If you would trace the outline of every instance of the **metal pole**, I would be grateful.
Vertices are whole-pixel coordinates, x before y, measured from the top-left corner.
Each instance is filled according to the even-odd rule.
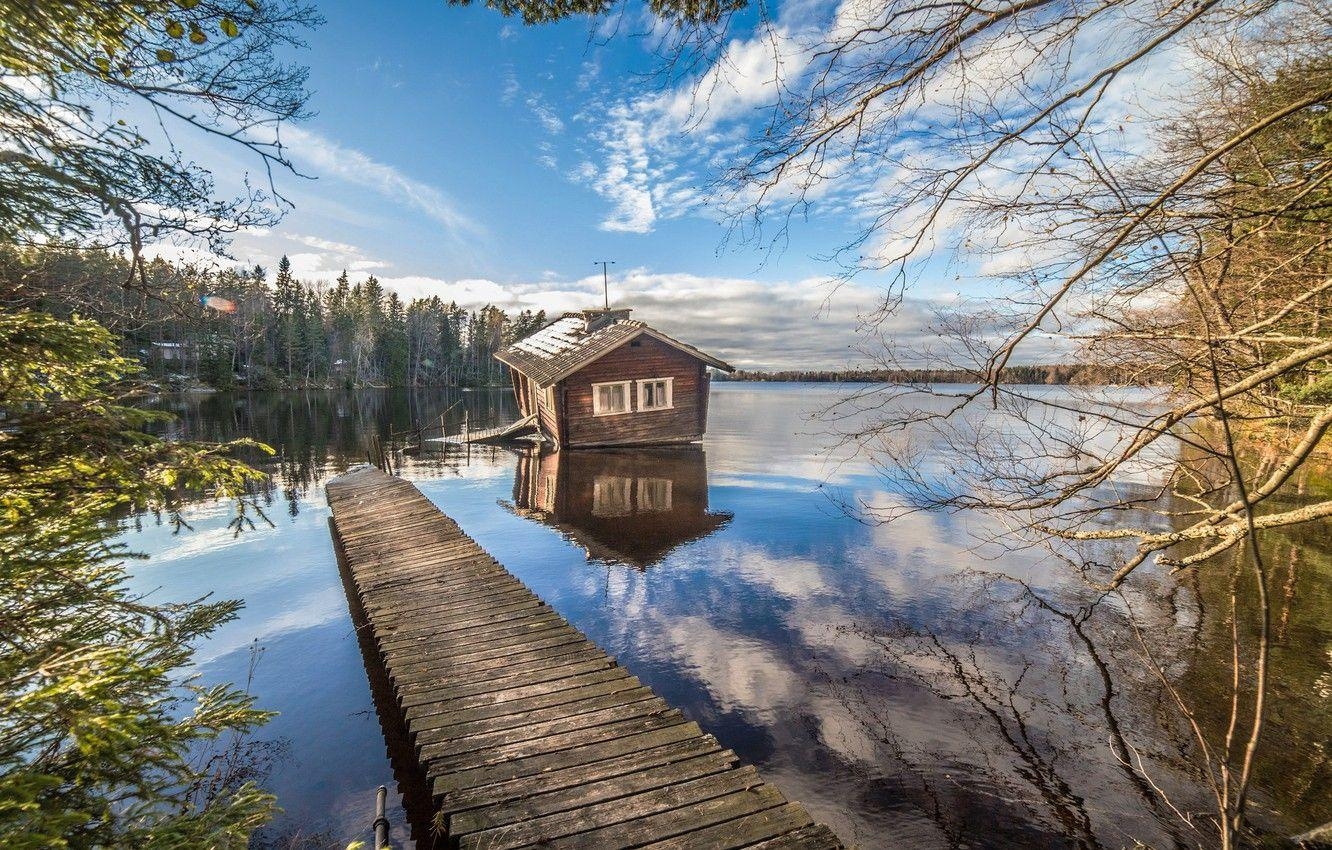
[[[373,825],[375,837],[375,850],[383,850],[390,847],[388,835],[389,831],[389,823],[385,815],[387,792],[386,786],[382,785],[377,789],[376,804],[376,817]]]
[[[594,261],[594,265],[601,264],[603,271],[603,283],[604,305],[605,310],[609,311],[608,284],[608,272],[607,268],[609,264],[614,264],[616,261]]]

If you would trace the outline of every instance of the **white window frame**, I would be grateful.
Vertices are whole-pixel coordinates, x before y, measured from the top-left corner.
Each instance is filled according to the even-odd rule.
[[[631,381],[615,381],[615,382],[592,383],[592,403],[594,416],[603,416],[620,415],[632,412],[633,408],[633,400],[631,396]],[[623,386],[624,390],[625,406],[623,410],[603,410],[600,403],[600,396],[599,387]]]
[[[637,411],[642,412],[649,412],[673,409],[673,377],[659,377],[655,378],[637,380]],[[644,407],[645,389],[646,384],[665,382],[666,403],[660,406]]]

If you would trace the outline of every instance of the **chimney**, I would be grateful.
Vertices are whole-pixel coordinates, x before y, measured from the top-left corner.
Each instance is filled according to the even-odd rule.
[[[590,334],[602,328],[628,319],[632,308],[618,308],[616,309],[596,309],[584,310],[582,314],[584,319],[584,333]]]

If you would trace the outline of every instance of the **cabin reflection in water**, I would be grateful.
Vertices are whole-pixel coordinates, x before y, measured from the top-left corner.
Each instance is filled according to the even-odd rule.
[[[513,512],[555,528],[585,548],[588,558],[626,564],[643,570],[655,564],[680,545],[705,537],[731,521],[732,513],[708,511],[706,453],[698,446],[673,448],[542,451],[531,449],[518,459],[514,488]]]

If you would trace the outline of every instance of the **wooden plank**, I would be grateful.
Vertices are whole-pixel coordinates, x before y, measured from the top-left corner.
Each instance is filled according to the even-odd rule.
[[[772,847],[840,847],[830,830],[814,825],[801,806],[791,803],[693,723],[630,674],[494,560],[410,484],[370,469],[335,478],[328,487],[335,544],[351,603],[370,640],[362,643],[383,667],[404,726],[416,749],[414,771],[429,783],[452,841],[466,847],[568,846],[573,847],[627,847],[663,842],[662,847],[737,847],[765,842]]]
[[[402,664],[395,671],[394,680],[414,681],[421,676],[465,675],[478,670],[490,670],[501,669],[510,664],[520,664],[540,658],[554,659],[588,650],[599,650],[596,646],[570,629],[564,632],[564,636],[522,644],[516,652],[500,653],[497,649],[493,655],[460,662],[448,657],[434,661],[428,660],[414,665]]]
[[[598,803],[590,803],[580,808],[506,825],[464,836],[461,842],[463,848],[484,848],[502,850],[536,844],[546,845],[554,839],[645,817],[703,801],[746,790],[762,782],[752,767],[743,767],[688,780]]]
[[[385,635],[400,635],[427,630],[434,634],[463,630],[507,618],[511,615],[529,616],[552,611],[550,607],[533,596],[516,593],[507,597],[492,598],[489,605],[453,611],[446,608],[430,609],[400,619],[386,618],[383,624],[377,626],[377,631]]]
[[[542,692],[536,688],[553,687],[560,681],[588,674],[615,669],[613,660],[599,652],[595,657],[553,665],[543,662],[537,662],[509,676],[499,677],[481,674],[467,681],[455,683],[452,679],[443,680],[449,685],[412,690],[400,689],[398,702],[404,707],[429,704],[461,703],[482,699],[487,703],[501,700],[491,699],[495,694],[527,696]]]
[[[434,438],[427,438],[422,442],[427,443],[450,445],[461,445],[494,441],[498,442],[525,434],[534,428],[537,418],[533,412],[512,423],[492,428],[470,430],[453,434],[448,434]]]
[[[512,652],[518,647],[525,647],[538,640],[550,640],[560,638],[565,640],[582,638],[582,635],[561,620],[552,620],[543,627],[525,630],[518,630],[506,635],[496,635],[493,640],[473,644],[466,641],[456,641],[448,643],[426,644],[417,643],[401,647],[391,647],[382,652],[385,662],[396,669],[400,666],[405,670],[426,666],[437,668],[455,662],[473,660],[480,655],[506,650]]]
[[[393,679],[401,691],[406,691],[434,685],[440,681],[473,681],[484,676],[498,677],[512,675],[516,669],[524,669],[525,665],[542,663],[548,666],[571,663],[605,655],[593,644],[586,640],[559,645],[545,650],[518,653],[510,658],[492,658],[469,664],[428,663],[396,671]]]
[[[764,783],[756,787],[686,805],[667,811],[543,842],[543,847],[558,848],[603,848],[608,846],[633,847],[689,833],[705,827],[731,820],[781,805],[785,802],[775,788]]]
[[[786,804],[648,845],[655,850],[737,850],[755,843],[779,837],[812,825],[812,820],[802,807],[788,803]]]
[[[422,580],[441,578],[446,580],[429,586],[435,596],[471,595],[487,587],[476,583],[490,573],[493,577],[491,581],[519,584],[488,558],[482,558],[471,552],[434,551],[420,551],[391,560],[382,568],[370,567],[363,573],[358,583],[362,593],[379,592],[399,585],[408,584],[419,587]],[[393,596],[393,602],[402,603],[410,601]]]
[[[437,636],[432,635],[428,632],[411,634],[400,638],[392,636],[377,641],[382,651],[387,651],[391,648],[403,648],[430,643],[435,640],[446,641],[452,646],[468,645],[514,634],[529,634],[551,624],[563,623],[563,619],[556,613],[552,611],[534,616],[528,615],[482,626],[468,628]]]
[[[711,736],[705,735],[586,763],[551,773],[526,776],[450,791],[440,797],[443,811],[456,813],[479,807],[508,804],[514,801],[528,799],[540,794],[575,788],[656,766],[670,764],[706,755],[720,755],[734,762],[735,754],[721,748]]]
[[[735,763],[734,755],[726,751],[717,751],[628,773],[579,784],[569,788],[506,801],[482,808],[462,811],[452,816],[449,822],[450,833],[456,836],[529,820],[665,786],[731,769]]]
[[[375,607],[367,607],[367,611],[376,617],[376,622],[381,618],[399,618],[418,617],[455,602],[462,605],[483,603],[487,600],[524,592],[526,589],[507,580],[501,581],[478,580],[467,592],[451,593],[446,591],[422,592],[402,604],[385,606],[383,599],[390,594],[380,592],[372,588],[366,592],[378,602]]]
[[[750,845],[751,850],[839,850],[843,846],[832,830],[822,823],[813,825],[787,833],[778,837]]]
[[[427,714],[421,714],[412,727],[421,737],[428,731],[444,727],[476,722],[501,717],[524,717],[530,712],[562,706],[574,705],[591,698],[640,689],[642,685],[635,677],[629,676],[594,683],[525,699],[504,702],[482,707],[449,711],[441,710]]]
[[[377,632],[387,633],[416,627],[434,629],[441,625],[456,626],[483,621],[487,618],[526,608],[536,608],[545,607],[545,603],[530,594],[526,594],[519,590],[508,590],[503,595],[487,597],[475,603],[467,603],[455,607],[446,602],[431,607],[397,612],[377,618],[375,625]]]
[[[423,752],[421,758],[428,763],[434,763],[434,768],[455,771],[475,768],[572,750],[596,743],[607,743],[634,736],[671,728],[676,726],[693,724],[674,708],[661,712],[654,712],[601,725],[525,740],[512,742],[483,749],[437,757],[431,757]]]
[[[594,646],[571,653],[534,658],[521,663],[488,665],[466,671],[450,670],[446,673],[426,671],[412,677],[400,677],[395,679],[399,692],[404,694],[439,691],[442,697],[441,683],[449,683],[449,695],[464,695],[467,689],[476,689],[484,684],[496,690],[521,681],[538,681],[535,677],[554,670],[566,671],[573,667],[595,662],[598,666],[587,669],[599,669],[613,665],[613,661]]]
[[[438,699],[428,702],[413,702],[402,706],[409,720],[424,715],[470,708],[479,708],[572,689],[583,685],[621,679],[627,680],[633,678],[621,668],[612,667],[605,669],[494,691],[448,699]]]
[[[575,730],[589,728],[616,721],[674,710],[664,701],[644,688],[632,693],[632,697],[625,697],[623,693],[600,698],[601,704],[582,710],[565,705],[548,715],[548,719],[538,720],[531,714],[526,715],[527,722],[519,724],[504,722],[507,718],[477,722],[464,731],[456,725],[448,730],[444,737],[437,735],[434,741],[416,740],[423,758],[444,757]]]
[[[586,638],[565,624],[559,624],[545,631],[513,637],[507,641],[497,640],[480,649],[459,653],[447,648],[428,647],[418,656],[419,660],[395,665],[394,669],[409,673],[416,669],[429,668],[443,671],[453,665],[463,665],[504,659],[525,652],[534,652],[575,642],[587,642]]]
[[[545,613],[536,616],[498,622],[482,628],[468,629],[439,636],[433,641],[428,633],[403,638],[377,642],[384,656],[393,656],[393,660],[423,656],[434,646],[458,653],[471,651],[490,645],[492,640],[508,640],[512,638],[527,637],[553,629],[572,630],[556,613]]]
[[[431,771],[435,776],[433,789],[436,794],[441,795],[468,788],[529,776],[544,774],[631,753],[635,751],[688,740],[702,734],[696,724],[685,723],[551,753],[544,753],[533,757],[513,760],[504,763],[454,771]]]
[[[413,617],[397,621],[390,621],[377,626],[376,632],[383,640],[412,636],[424,632],[431,636],[466,630],[493,623],[515,619],[529,618],[544,613],[553,613],[553,609],[533,597],[500,599],[494,607],[458,612],[456,616],[445,610],[422,617]]]
[[[494,611],[494,607],[529,601],[544,605],[540,599],[519,589],[505,587],[491,590],[488,595],[462,597],[457,603],[446,599],[422,599],[420,607],[408,608],[397,608],[390,612],[376,613],[376,627],[413,623],[428,622],[442,614],[455,613],[459,620],[476,612]]]

